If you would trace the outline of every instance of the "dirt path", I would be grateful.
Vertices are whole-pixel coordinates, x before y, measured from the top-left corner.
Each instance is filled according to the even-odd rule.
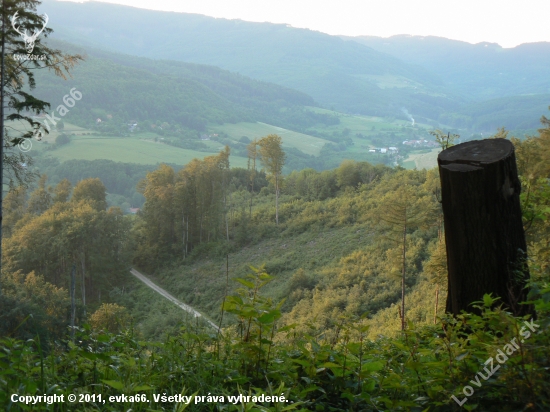
[[[187,312],[192,314],[195,317],[203,317],[206,322],[217,331],[219,331],[218,326],[204,316],[198,311],[192,307],[180,301],[173,296],[165,290],[160,287],[154,283],[147,277],[136,270],[132,268],[130,271],[131,274],[144,283],[149,287],[169,300]]]

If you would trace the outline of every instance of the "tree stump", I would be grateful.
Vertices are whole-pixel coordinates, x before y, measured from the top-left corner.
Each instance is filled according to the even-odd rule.
[[[530,277],[526,261],[526,244],[519,198],[521,187],[518,177],[513,144],[505,139],[490,139],[463,143],[444,150],[438,155],[448,268],[448,292],[446,311],[456,315],[463,310],[472,312],[471,303],[482,300],[483,295],[490,293],[501,298],[501,302],[516,316],[534,312],[532,306],[518,304],[527,298],[526,283]]]

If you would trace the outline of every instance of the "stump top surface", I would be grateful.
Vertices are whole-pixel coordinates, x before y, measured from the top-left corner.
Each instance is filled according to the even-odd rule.
[[[476,140],[463,143],[449,148],[441,152],[438,156],[438,162],[443,165],[451,163],[463,163],[470,164],[491,163],[496,162],[510,155],[514,150],[512,143],[506,139],[498,138],[496,139]]]

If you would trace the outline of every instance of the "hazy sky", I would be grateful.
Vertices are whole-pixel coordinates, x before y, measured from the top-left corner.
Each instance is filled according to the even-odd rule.
[[[499,43],[502,47],[513,47],[522,43],[542,41],[550,41],[550,0],[355,0],[111,0],[107,2],[149,9],[203,14],[209,16],[260,22],[286,23],[295,27],[308,28],[331,34],[355,35],[372,35],[386,37],[397,34],[433,35],[475,43],[483,41]],[[83,1],[81,0],[61,0],[65,1]]]

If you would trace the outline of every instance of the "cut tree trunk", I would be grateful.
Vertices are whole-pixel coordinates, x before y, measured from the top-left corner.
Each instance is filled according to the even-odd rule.
[[[473,311],[470,303],[482,300],[484,294],[492,293],[493,297],[500,297],[505,306],[516,315],[533,314],[532,306],[518,304],[527,298],[526,282],[530,279],[526,259],[526,244],[519,198],[521,187],[518,177],[513,144],[504,139],[489,139],[463,143],[445,150],[439,154],[438,161],[441,185],[448,270],[448,292],[446,311],[455,315],[463,311]]]

